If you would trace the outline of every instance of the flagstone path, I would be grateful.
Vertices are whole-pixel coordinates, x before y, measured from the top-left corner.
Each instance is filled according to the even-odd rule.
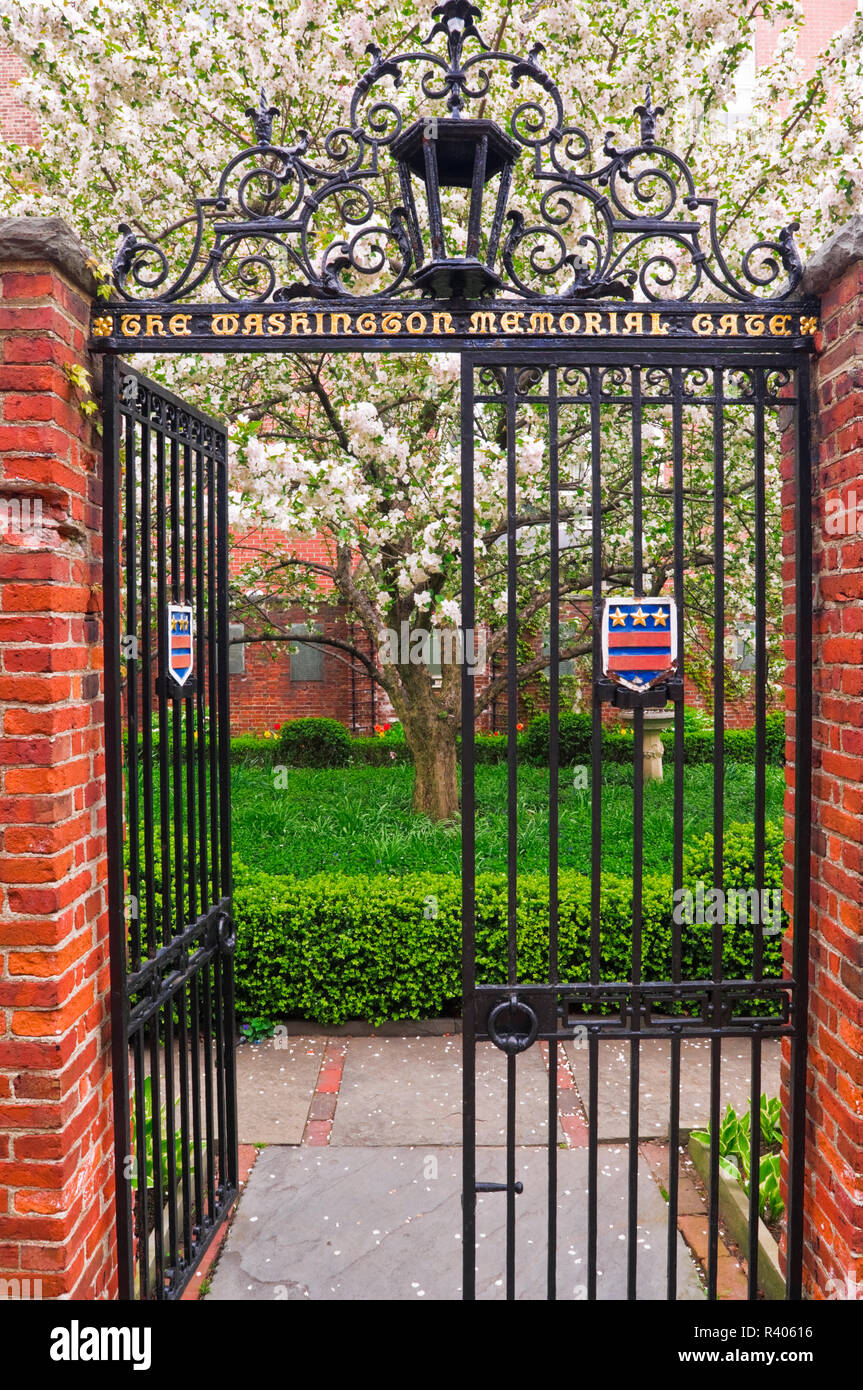
[[[285,1032],[263,1044],[241,1046],[237,1055],[240,1143],[262,1146],[209,1282],[208,1298],[361,1300],[458,1299],[461,1292],[461,1036],[438,1027],[413,1036],[395,1036],[390,1028],[369,1036]],[[542,1043],[518,1057],[516,1107],[517,1176],[525,1186],[517,1201],[517,1298],[540,1299],[546,1294],[548,1047]],[[597,1295],[601,1300],[625,1297],[629,1113],[628,1042],[600,1044]],[[555,1121],[558,1164],[558,1298],[578,1300],[586,1297],[587,1187],[587,1051],[569,1042],[559,1049],[558,1103]],[[667,1042],[651,1039],[641,1043],[638,1178],[638,1297],[664,1299],[667,1232],[662,1165],[667,1163],[669,1058]],[[505,1057],[489,1044],[479,1045],[477,1061],[477,1180],[502,1181],[505,1174]],[[505,1195],[496,1192],[477,1198],[477,1296],[489,1300],[504,1297]],[[689,1040],[682,1047],[681,1130],[707,1123],[710,1044]],[[703,1298],[700,1272],[682,1231],[703,1231],[703,1199],[685,1173],[681,1182],[678,1298]],[[749,1098],[749,1049],[731,1040],[723,1042],[721,1101],[741,1109]],[[740,1264],[720,1246],[721,1282],[727,1297],[746,1293]],[[763,1090],[778,1093],[779,1046],[763,1045]]]

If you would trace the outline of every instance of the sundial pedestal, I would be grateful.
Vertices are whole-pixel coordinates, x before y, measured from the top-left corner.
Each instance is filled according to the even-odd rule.
[[[675,710],[658,710],[644,709],[643,714],[643,748],[642,757],[644,781],[663,780],[663,760],[664,748],[660,734],[673,727],[675,719]],[[622,722],[629,727],[634,726],[634,710],[623,710],[621,716]]]

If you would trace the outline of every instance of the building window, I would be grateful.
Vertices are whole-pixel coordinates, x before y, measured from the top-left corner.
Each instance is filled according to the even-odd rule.
[[[572,624],[559,624],[558,645],[559,649],[563,648],[568,645],[575,635],[577,628]],[[575,674],[575,663],[574,659],[559,661],[559,676],[569,676]],[[542,655],[548,657],[551,651],[551,641],[550,630],[545,630],[543,634]],[[540,674],[548,680],[549,667],[545,667]]]
[[[324,651],[322,646],[300,643],[292,644],[290,659],[290,678],[292,682],[322,682],[324,678],[323,669]],[[299,623],[290,625],[290,634],[304,636],[319,635],[323,632],[320,624]]]
[[[241,640],[244,636],[244,623],[229,623],[229,638],[228,671],[229,675],[240,674],[245,674],[245,643]]]

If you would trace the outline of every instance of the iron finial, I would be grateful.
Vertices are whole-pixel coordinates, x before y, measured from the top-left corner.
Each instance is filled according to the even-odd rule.
[[[652,101],[652,89],[651,84],[647,83],[644,103],[635,108],[635,112],[640,118],[640,137],[642,145],[650,146],[655,143],[657,119],[665,113],[666,108],[662,106],[653,106]]]
[[[260,93],[259,103],[257,107],[251,106],[247,108],[245,114],[253,123],[258,144],[262,146],[272,144],[272,130],[274,118],[280,114],[280,109],[269,105],[263,87]]]
[[[475,20],[482,18],[480,9],[468,0],[446,0],[441,4],[436,6],[432,12],[432,18],[437,20],[425,41],[427,44],[438,33],[446,33],[448,45],[450,62],[453,68],[459,68],[461,64],[461,54],[464,42],[469,37],[475,38],[482,49],[487,51],[488,47],[476,29]]]

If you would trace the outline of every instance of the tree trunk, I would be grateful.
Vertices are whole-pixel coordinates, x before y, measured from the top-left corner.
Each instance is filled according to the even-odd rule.
[[[459,811],[459,803],[455,730],[449,722],[433,717],[429,719],[415,719],[405,723],[405,737],[414,759],[413,810],[435,821],[455,820]]]

